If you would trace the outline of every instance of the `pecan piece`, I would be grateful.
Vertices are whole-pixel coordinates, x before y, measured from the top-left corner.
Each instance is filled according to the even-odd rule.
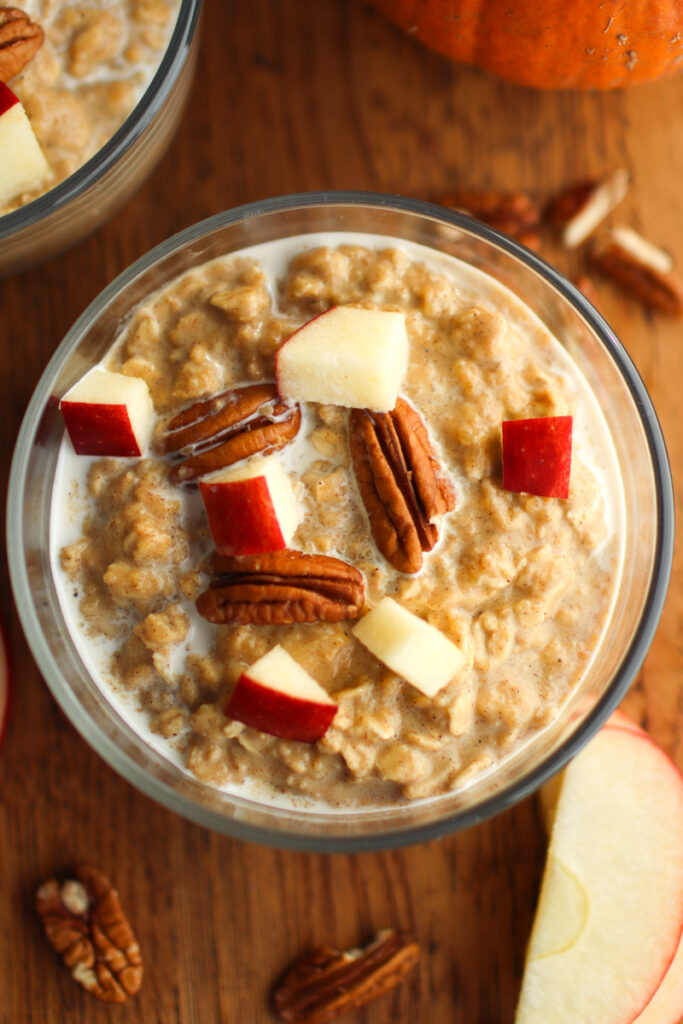
[[[618,169],[601,179],[592,179],[575,183],[567,187],[554,198],[547,207],[546,216],[551,223],[562,228],[562,242],[568,248],[576,248],[584,242],[623,199],[629,187],[629,173],[623,169]]]
[[[35,55],[43,44],[44,32],[40,25],[32,21],[26,13],[15,7],[0,7],[0,81],[7,82],[18,74]]]
[[[669,254],[653,245],[629,227],[620,227],[604,233],[590,253],[591,263],[645,304],[673,316],[680,316],[683,312],[683,284],[671,273],[672,261]]]
[[[440,196],[438,200],[441,204],[452,209],[466,213],[535,250],[541,245],[537,229],[540,222],[540,212],[538,207],[527,193],[521,190],[508,192],[492,189],[456,189]]]
[[[212,555],[206,568],[215,576],[208,589],[199,596],[195,605],[200,615],[213,623],[273,624],[310,623],[319,621],[334,622],[357,617],[364,601],[364,580],[361,572],[353,566],[339,559],[324,555],[315,555],[287,549],[270,553],[240,557]]]
[[[399,572],[417,573],[422,565],[424,551],[432,550],[438,539],[438,530],[434,518],[455,508],[455,493],[434,455],[425,427],[419,415],[407,402],[399,398],[394,409],[388,413],[376,413],[369,410],[352,410],[349,422],[350,449],[358,486],[368,514],[372,534],[381,553]]]
[[[350,1009],[359,1007],[394,988],[417,963],[419,958],[419,947],[403,933],[393,930],[384,930],[365,948],[341,952],[327,947],[319,947],[304,955],[284,976],[275,989],[273,998],[277,1015],[288,1024],[324,1024]]]
[[[182,411],[166,423],[160,441],[161,452],[177,454],[183,460],[173,466],[169,474],[172,484],[189,483],[206,474],[216,471],[255,454],[279,450],[295,438],[301,423],[301,412],[298,405],[288,405],[280,400],[274,382],[239,387],[195,403]]]
[[[76,878],[60,882],[56,879],[47,880],[36,892],[36,908],[43,921],[47,937],[76,981],[92,994],[103,1001],[121,1003],[140,989],[143,971],[141,953],[135,936],[122,910],[118,895],[107,878],[95,868],[84,865],[75,870]]]

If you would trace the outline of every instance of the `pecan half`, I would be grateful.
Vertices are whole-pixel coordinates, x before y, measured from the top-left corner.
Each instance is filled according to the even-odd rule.
[[[165,424],[159,446],[162,452],[176,454],[183,460],[171,468],[170,477],[172,483],[189,483],[204,475],[226,467],[254,454],[279,450],[295,438],[301,423],[301,412],[298,405],[288,405],[280,400],[274,382],[239,387],[195,403],[182,411]]]
[[[601,179],[592,179],[575,183],[562,190],[550,203],[546,210],[546,216],[551,223],[562,228],[562,242],[568,248],[576,248],[586,240],[623,199],[629,187],[629,173],[623,169],[617,169]]]
[[[444,206],[466,213],[535,250],[541,245],[537,229],[540,222],[540,210],[528,194],[522,190],[506,192],[494,189],[457,189],[441,195],[437,200]]]
[[[349,422],[350,449],[358,486],[367,511],[373,536],[381,553],[400,572],[415,573],[422,567],[423,551],[432,550],[438,539],[438,530],[434,518],[455,508],[455,492],[434,455],[425,427],[419,415],[407,402],[399,398],[394,409],[388,413],[375,413],[368,410],[352,410]]]
[[[135,936],[122,910],[118,895],[107,878],[95,868],[83,865],[75,871],[76,878],[63,881],[49,879],[36,892],[36,908],[43,921],[47,937],[76,981],[100,1000],[120,1003],[138,991],[141,985],[143,971],[141,953]]]
[[[384,930],[366,947],[343,952],[325,947],[313,949],[299,960],[284,976],[274,990],[273,1000],[278,1017],[289,1024],[324,1024],[350,1009],[358,1007],[394,988],[417,963],[419,958],[419,947],[403,933],[393,930]]]
[[[683,284],[671,273],[672,261],[668,253],[656,247],[630,228],[620,227],[604,233],[591,252],[590,257],[592,264],[645,304],[673,316],[680,316],[683,312]]]
[[[35,55],[43,44],[44,32],[40,25],[32,21],[26,13],[15,7],[0,7],[0,81],[7,82],[18,74]]]
[[[364,601],[364,580],[361,572],[353,566],[337,558],[287,549],[271,553],[240,557],[233,557],[213,554],[206,567],[215,577],[208,589],[199,596],[195,606],[202,617],[214,623],[281,624],[324,621],[334,622],[357,617]]]

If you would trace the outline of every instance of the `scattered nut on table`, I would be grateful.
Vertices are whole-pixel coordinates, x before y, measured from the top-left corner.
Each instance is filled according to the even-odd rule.
[[[36,894],[36,908],[42,919],[47,937],[76,981],[92,994],[103,1001],[121,1003],[138,992],[142,982],[143,969],[140,948],[121,906],[118,895],[107,878],[95,868],[83,865],[75,869],[75,877],[59,881],[53,877],[41,885]]]

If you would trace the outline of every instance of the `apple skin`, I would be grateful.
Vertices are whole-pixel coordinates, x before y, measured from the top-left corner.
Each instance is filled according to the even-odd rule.
[[[264,468],[263,474],[231,479],[209,479],[200,481],[200,489],[216,550],[221,554],[236,556],[256,554],[282,550],[288,546],[296,526],[296,514],[289,484],[282,473],[275,474]]]
[[[0,117],[9,109],[19,102],[18,97],[9,88],[5,83],[0,81]]]
[[[322,738],[331,724],[337,711],[337,704],[319,704],[280,693],[249,678],[248,673],[242,673],[225,709],[228,716],[262,732],[284,739],[313,743]]]
[[[6,736],[11,710],[12,680],[6,629],[0,620],[0,748]]]
[[[573,422],[571,416],[559,416],[503,421],[502,426],[503,468],[503,488],[509,491],[545,497],[568,498],[570,485]]]
[[[89,402],[74,402],[63,399],[61,409],[70,438],[76,454],[81,455],[124,457],[140,457],[142,454],[133,430],[127,408],[125,404],[100,404]]]
[[[225,709],[226,715],[248,726],[277,737],[311,743],[321,738],[329,727],[337,711],[337,705],[320,685],[281,646],[276,645],[241,674]]]

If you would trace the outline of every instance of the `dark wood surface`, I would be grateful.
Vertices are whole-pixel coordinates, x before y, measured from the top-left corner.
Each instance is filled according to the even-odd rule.
[[[534,800],[463,834],[401,851],[353,856],[313,856],[262,849],[215,835],[179,819],[142,796],[105,765],[65,720],[36,671],[17,621],[4,566],[0,578],[0,604],[10,639],[15,684],[13,717],[0,757],[0,1023],[119,1022],[134,1024],[252,1024],[274,1020],[267,1002],[271,982],[304,947],[321,942],[352,946],[387,924],[413,929],[423,948],[421,966],[399,990],[346,1019],[375,1023],[428,1021],[432,1024],[511,1024],[542,865],[545,843]],[[683,79],[612,94],[545,94],[515,87],[428,53],[359,2],[348,0],[207,0],[197,78],[180,132],[154,175],[116,219],[66,255],[0,284],[0,487],[4,499],[11,451],[25,405],[51,352],[79,313],[118,272],[161,239],[211,213],[260,197],[308,189],[371,189],[431,198],[454,184],[527,189],[541,198],[570,181],[619,165],[629,166],[635,183],[618,216],[683,259]],[[124,1009],[97,1004],[71,981],[47,945],[32,909],[33,891],[40,880],[83,858],[101,867],[116,883],[138,931],[147,966],[142,993]],[[667,437],[675,478],[683,472],[683,432],[680,427],[683,347],[680,324],[648,314],[641,306],[600,283],[600,303],[632,354],[651,393]],[[680,676],[683,556],[678,546],[669,598],[655,642],[625,706],[682,765],[683,687]],[[568,273],[577,269],[561,254],[545,249]]]

